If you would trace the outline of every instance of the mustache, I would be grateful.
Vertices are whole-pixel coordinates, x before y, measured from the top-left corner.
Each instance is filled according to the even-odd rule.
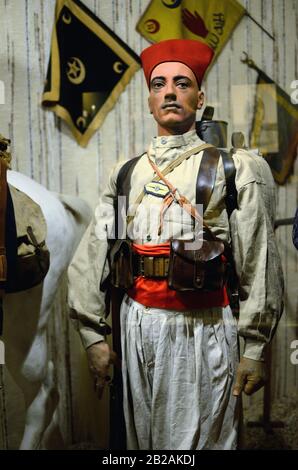
[[[166,109],[168,107],[177,107],[175,108],[179,109],[183,107],[176,101],[168,101],[170,102],[163,103],[161,106],[162,109]]]

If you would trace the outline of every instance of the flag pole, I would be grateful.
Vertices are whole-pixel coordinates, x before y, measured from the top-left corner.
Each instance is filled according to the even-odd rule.
[[[275,37],[270,34],[263,26],[259,23],[249,14],[247,10],[245,11],[245,15],[249,17],[255,24],[261,28],[263,32],[264,32],[274,41],[275,41]]]
[[[248,55],[247,53],[243,51],[243,53],[244,57],[240,59],[241,62],[248,65],[248,66],[258,72],[259,75],[262,76],[265,81],[269,83],[275,83],[272,79],[265,74],[255,63]]]
[[[258,72],[259,73],[263,73],[257,66],[253,60],[249,57],[247,53],[243,51],[244,58],[242,58],[240,59],[242,63],[246,64],[251,68],[252,68]]]

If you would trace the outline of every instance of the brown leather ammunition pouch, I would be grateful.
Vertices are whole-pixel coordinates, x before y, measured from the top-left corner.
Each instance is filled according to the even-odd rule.
[[[114,287],[124,289],[130,289],[133,285],[133,275],[132,252],[131,241],[126,239],[119,239],[114,242],[109,251],[109,264],[110,262],[111,283]]]
[[[191,250],[186,249],[187,244],[192,241],[178,240],[171,240],[168,280],[168,284],[170,288],[179,291],[214,290],[218,290],[222,288],[226,281],[226,264],[223,259],[225,248],[224,243],[220,240],[213,236],[210,230],[204,227],[203,234],[203,238],[201,248],[195,250]]]
[[[222,288],[226,281],[227,265],[223,259],[223,255],[225,251],[225,246],[223,242],[215,237],[209,229],[204,227],[201,243],[201,248],[196,250],[186,249],[188,243],[195,242],[192,240],[170,240],[170,255],[169,260],[165,258],[164,268],[162,273],[156,271],[155,261],[161,261],[161,258],[143,257],[134,254],[132,250],[131,241],[123,239],[114,242],[109,251],[110,279],[112,286],[126,290],[133,286],[134,276],[143,275],[150,278],[167,277],[169,288],[179,291],[217,290]],[[152,272],[146,268],[146,263],[140,268],[136,262],[144,259],[146,261],[152,261]]]

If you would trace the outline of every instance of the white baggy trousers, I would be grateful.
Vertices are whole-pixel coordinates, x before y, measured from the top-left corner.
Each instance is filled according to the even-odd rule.
[[[179,450],[208,449],[235,449],[237,444],[239,405],[238,399],[232,396],[232,387],[238,362],[237,329],[230,307],[182,312],[145,307],[125,295],[121,308],[122,361],[124,414],[126,425],[128,449]]]

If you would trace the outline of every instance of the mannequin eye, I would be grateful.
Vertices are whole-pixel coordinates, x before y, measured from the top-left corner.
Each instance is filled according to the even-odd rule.
[[[161,81],[154,81],[151,85],[152,88],[154,89],[158,89],[162,87],[163,86],[163,82]]]
[[[180,88],[184,89],[188,87],[189,86],[188,82],[184,81],[181,81],[177,82],[176,86],[178,86]]]

